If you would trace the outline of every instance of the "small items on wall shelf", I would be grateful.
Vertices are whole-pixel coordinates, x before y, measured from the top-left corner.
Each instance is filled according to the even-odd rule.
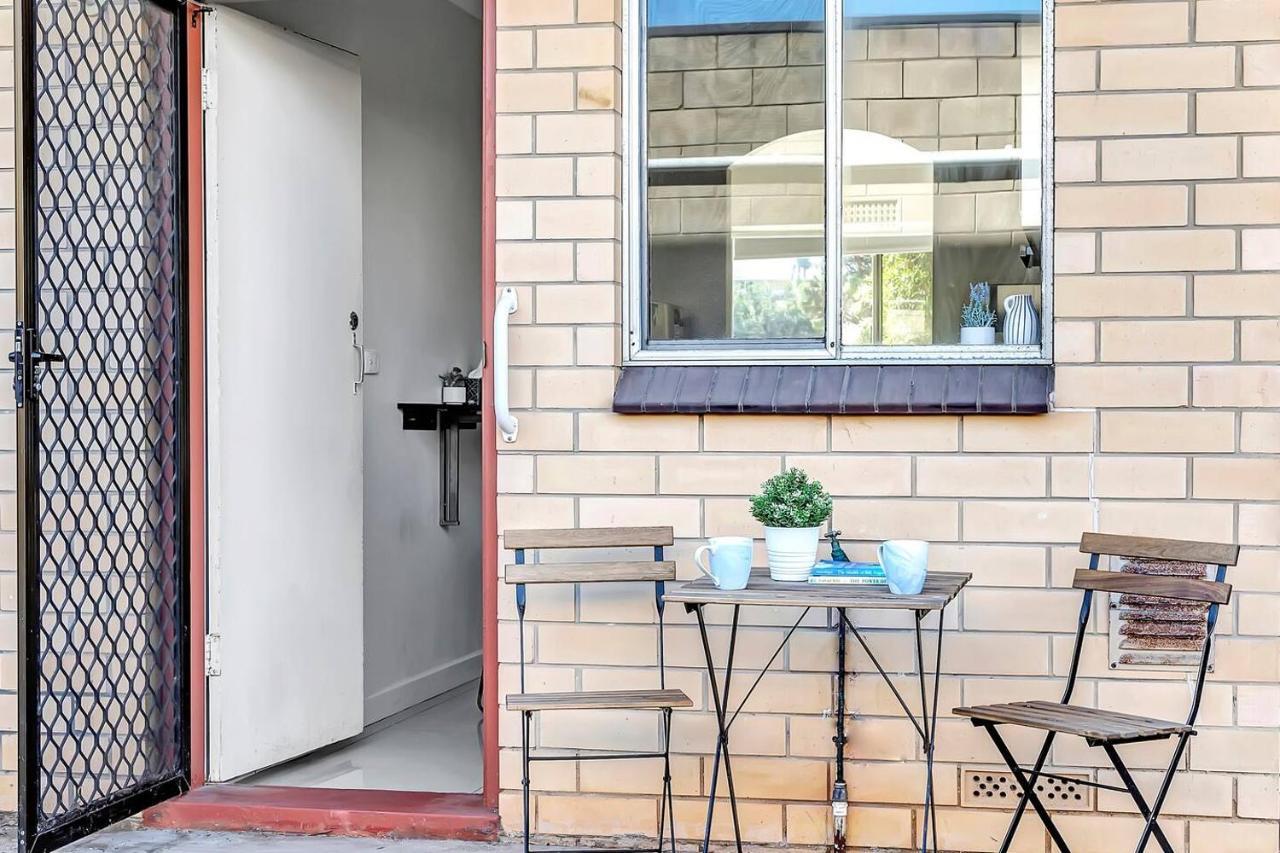
[[[440,490],[440,526],[447,527],[459,525],[459,463],[460,429],[475,429],[481,421],[479,406],[470,404],[418,403],[398,403],[397,407],[402,414],[404,430],[429,430],[439,432],[440,456],[439,486]]]

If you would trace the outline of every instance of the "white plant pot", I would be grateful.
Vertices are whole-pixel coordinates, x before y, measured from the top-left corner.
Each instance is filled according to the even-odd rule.
[[[442,404],[459,405],[466,403],[466,390],[465,386],[442,386]]]
[[[821,528],[816,526],[809,528],[779,528],[765,526],[765,539],[770,576],[774,581],[797,582],[806,582],[816,561]]]
[[[960,343],[963,345],[993,345],[995,342],[995,331],[994,327],[988,326],[986,327],[961,327],[960,332]]]

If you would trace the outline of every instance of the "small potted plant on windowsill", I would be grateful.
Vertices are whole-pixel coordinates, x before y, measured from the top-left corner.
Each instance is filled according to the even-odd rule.
[[[970,299],[963,309],[961,317],[960,343],[964,345],[991,345],[995,343],[995,329],[996,315],[990,306],[990,286],[986,281],[970,283]]]
[[[765,526],[765,540],[771,579],[778,581],[803,582],[808,580],[810,572],[816,561],[821,526],[832,514],[832,499],[820,482],[810,479],[804,471],[792,468],[762,483],[760,493],[751,497],[752,516]]]

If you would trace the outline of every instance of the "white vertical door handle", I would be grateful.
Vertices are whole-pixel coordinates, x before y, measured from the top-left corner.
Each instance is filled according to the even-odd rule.
[[[507,443],[515,443],[518,431],[518,419],[511,414],[509,405],[508,356],[508,338],[509,316],[517,310],[517,297],[514,288],[502,288],[497,301],[493,322],[493,354],[494,404],[496,424],[503,441]]]

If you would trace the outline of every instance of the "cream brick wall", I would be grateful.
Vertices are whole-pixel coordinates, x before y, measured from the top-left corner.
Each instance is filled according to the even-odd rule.
[[[835,523],[855,539],[853,554],[866,557],[880,537],[919,536],[934,540],[935,568],[972,570],[975,582],[949,616],[942,705],[1056,696],[1068,661],[1076,598],[1068,588],[1081,529],[1238,541],[1244,548],[1203,713],[1164,822],[1179,851],[1270,853],[1280,848],[1280,369],[1280,74],[1280,7],[1275,0],[1060,2],[1057,8],[1057,410],[1042,417],[625,417],[609,413],[609,368],[619,365],[622,300],[620,44],[622,1],[499,0],[499,151],[500,201],[499,286],[517,286],[522,304],[513,338],[513,383],[522,409],[520,442],[501,449],[499,510],[501,527],[671,523],[681,578],[693,578],[692,551],[705,535],[759,532],[744,501],[762,478],[795,464],[822,476],[836,496]],[[752,842],[818,846],[828,840],[830,662],[834,639],[812,613],[733,730],[745,833]],[[656,639],[644,590],[533,591],[529,643],[535,684],[562,689],[652,681]],[[861,848],[905,848],[918,840],[923,763],[910,727],[858,655],[852,695],[851,840]],[[610,771],[586,764],[535,768],[534,829],[550,834],[595,835],[655,831],[657,768],[636,763]],[[706,678],[688,616],[672,607],[666,647],[673,683],[691,693],[697,710],[675,714],[677,826],[685,839],[700,834],[713,734]],[[937,775],[945,847],[989,852],[1006,824],[1001,812],[958,807],[961,765],[999,763],[981,733],[949,715],[942,720]],[[1110,671],[1101,620],[1087,647],[1078,701],[1177,717],[1188,694],[1181,674]],[[576,714],[539,723],[536,743],[652,746],[659,731],[652,719]],[[1104,793],[1097,813],[1073,814],[1062,821],[1072,848],[1110,853],[1126,848],[1140,825],[1130,803]],[[739,654],[743,667],[759,666],[780,638],[788,613],[747,610]],[[518,719],[502,719],[502,816],[507,830],[519,831]],[[897,619],[863,617],[893,672],[911,670],[911,649]],[[1065,741],[1053,755],[1055,765],[1115,783],[1104,757]],[[726,70],[716,81],[681,72],[684,97],[731,99],[744,82]],[[501,588],[502,689],[514,685],[516,653],[511,590]],[[912,45],[877,34],[867,59],[956,55],[934,43]],[[1166,749],[1130,748],[1142,784],[1152,785]],[[1036,820],[1028,819],[1015,849],[1041,853],[1049,842]],[[732,832],[721,809],[714,833],[722,841]],[[560,208],[569,196],[590,197],[590,207]],[[722,654],[727,631],[721,623],[711,636]],[[1032,739],[1009,733],[1024,752]]]
[[[976,581],[952,616],[943,705],[1052,694],[1068,650],[1072,597],[1061,592],[1079,559],[1070,545],[1082,527],[1235,540],[1245,548],[1198,739],[1194,740],[1166,822],[1182,849],[1198,853],[1280,849],[1280,508],[1275,457],[1280,453],[1280,269],[1280,76],[1280,13],[1274,0],[1066,3],[1058,6],[1058,350],[1060,411],[1041,418],[625,418],[608,413],[610,379],[620,354],[621,9],[609,0],[499,0],[499,284],[518,286],[522,304],[513,338],[513,387],[523,423],[521,441],[500,460],[500,523],[504,526],[670,523],[676,526],[681,577],[692,577],[690,553],[702,535],[755,531],[742,500],[764,476],[794,463],[825,477],[837,495],[836,523],[868,541],[896,534],[933,538],[938,567],[973,570]],[[768,677],[734,730],[748,836],[764,843],[821,844],[827,838],[828,737],[830,635],[815,618],[797,635],[778,675]],[[551,688],[603,687],[651,679],[656,640],[644,591],[553,593],[537,591],[529,642],[535,683]],[[872,680],[859,676],[853,689],[852,838],[860,846],[905,847],[919,830],[920,753],[905,723]],[[537,767],[536,827],[551,834],[653,832],[655,767],[636,764]],[[0,445],[0,808],[13,808],[16,741],[14,418],[5,403]],[[676,716],[677,823],[684,837],[698,833],[712,730],[705,682],[687,618],[674,608],[667,647],[674,683],[693,695],[698,710]],[[959,850],[988,850],[1004,822],[1000,813],[957,808],[960,765],[996,760],[967,724],[945,719],[937,768],[945,843]],[[1080,699],[1176,716],[1186,691],[1106,670],[1102,636],[1091,643]],[[0,305],[13,317],[13,110],[6,106],[0,128],[8,186],[0,201]],[[629,718],[588,715],[547,720],[537,734],[542,744],[586,747],[614,742]],[[1111,853],[1136,821],[1081,814],[1065,822],[1071,841]],[[503,717],[503,816],[509,828],[518,821],[518,728]],[[762,664],[787,614],[764,612],[744,631],[743,665]],[[910,653],[889,623],[869,622],[893,669],[909,669]],[[504,587],[501,654],[504,690],[513,683],[514,608]],[[1100,770],[1095,756],[1066,743],[1054,757],[1059,766]],[[12,12],[0,5],[0,68],[12,69]],[[652,745],[658,729],[642,715],[625,728],[637,746]],[[1044,850],[1044,834],[1029,820],[1020,849]],[[1160,752],[1134,749],[1138,766],[1156,766]],[[1103,795],[1100,809],[1130,812],[1125,802]],[[0,77],[0,98],[12,103],[12,73]]]

